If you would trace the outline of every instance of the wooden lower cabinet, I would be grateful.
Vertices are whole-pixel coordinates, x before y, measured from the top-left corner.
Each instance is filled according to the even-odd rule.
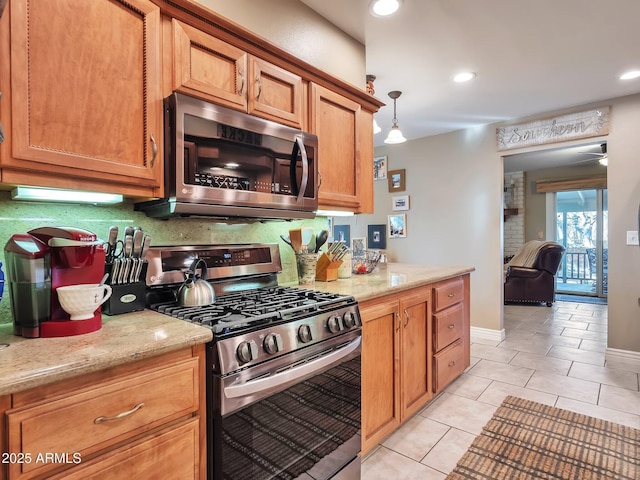
[[[403,423],[420,410],[447,385],[461,374],[470,362],[469,335],[469,274],[367,301],[359,303],[363,324],[362,377],[362,453],[365,454],[391,434]]]
[[[400,405],[400,377],[399,373],[400,357],[399,303],[397,299],[363,304],[360,309],[363,326],[362,369],[362,448],[363,454],[396,429],[401,422]]]
[[[421,408],[432,397],[431,380],[432,363],[431,354],[430,287],[423,287],[362,304],[360,310],[363,322],[362,383],[362,449],[364,454],[392,432],[407,418]]]
[[[200,345],[192,348],[39,387],[10,395],[11,405],[4,410],[6,447],[7,452],[24,455],[28,461],[9,463],[3,478],[18,479],[67,478],[87,479],[128,478],[193,478],[204,478],[206,474],[206,443],[204,373],[204,347]]]

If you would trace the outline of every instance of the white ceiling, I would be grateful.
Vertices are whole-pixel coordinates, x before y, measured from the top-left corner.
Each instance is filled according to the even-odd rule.
[[[375,116],[383,131],[375,136],[376,146],[382,145],[392,123],[394,102],[386,95],[390,90],[400,90],[404,93],[397,101],[397,119],[405,138],[412,139],[528,116],[640,92],[640,79],[623,82],[617,77],[629,69],[640,69],[640,0],[406,0],[398,13],[388,18],[374,18],[369,13],[369,0],[300,0],[366,46],[366,70],[377,77],[374,84],[376,96],[387,104]],[[453,74],[465,70],[477,71],[477,79],[465,84],[456,84],[451,81]]]

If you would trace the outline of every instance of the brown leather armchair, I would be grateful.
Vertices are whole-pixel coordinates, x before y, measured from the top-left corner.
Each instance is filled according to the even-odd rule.
[[[504,289],[504,303],[511,302],[545,303],[550,308],[555,300],[555,283],[554,278],[560,264],[565,249],[562,245],[552,242],[531,241],[524,245],[521,252],[526,250],[526,255],[517,254],[506,266]]]

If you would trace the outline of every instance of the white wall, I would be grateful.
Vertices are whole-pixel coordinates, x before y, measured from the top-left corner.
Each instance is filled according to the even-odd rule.
[[[360,43],[339,29],[298,0],[195,0],[200,4],[263,37],[306,62],[345,81],[364,89],[366,80],[365,63],[365,47]]]
[[[410,209],[407,213],[407,238],[387,239],[387,252],[391,261],[439,265],[457,265],[474,266],[477,270],[471,274],[471,322],[473,326],[498,330],[502,329],[502,307],[501,303],[502,273],[499,267],[502,263],[502,230],[503,168],[501,158],[495,151],[495,128],[485,127],[424,138],[397,145],[375,148],[376,156],[388,155],[388,170],[406,169],[406,191],[399,193],[410,195]],[[368,224],[385,224],[392,211],[392,194],[388,192],[387,181],[375,181],[375,214],[360,216],[346,220],[336,217],[335,223],[351,223],[351,236],[366,236]]]

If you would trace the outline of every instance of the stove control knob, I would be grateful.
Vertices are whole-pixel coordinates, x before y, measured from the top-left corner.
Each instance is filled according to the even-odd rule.
[[[246,363],[257,358],[258,354],[258,348],[254,340],[241,342],[237,349],[237,356],[241,363]]]
[[[339,316],[335,315],[330,317],[327,322],[327,326],[329,331],[334,334],[339,332],[342,328]]]
[[[346,311],[343,316],[343,321],[346,329],[347,328],[351,328],[355,326],[356,324],[356,320],[352,312],[350,311]]]
[[[271,333],[273,334],[269,334],[264,338],[263,345],[265,351],[270,354],[274,354],[278,352],[283,350],[283,343],[282,338],[280,334],[275,334]]]
[[[304,324],[300,326],[298,330],[298,334],[299,338],[302,343],[307,343],[311,341],[312,339],[311,329],[309,325],[308,324]]]

